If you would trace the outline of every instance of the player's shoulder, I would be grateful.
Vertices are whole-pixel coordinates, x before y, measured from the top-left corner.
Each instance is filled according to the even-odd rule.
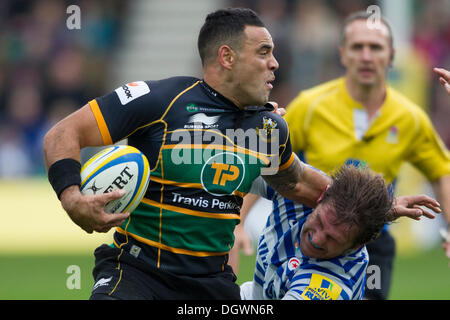
[[[277,114],[273,112],[273,109],[267,108],[261,108],[257,114],[256,118],[260,125],[261,125],[261,129],[268,130],[277,129],[285,131],[289,130],[286,122],[284,118]]]
[[[158,80],[146,80],[145,82],[150,86],[156,86],[160,89],[165,89],[163,88],[172,89],[170,90],[178,89],[183,90],[201,81],[200,79],[194,77],[186,76],[176,76],[172,77]]]

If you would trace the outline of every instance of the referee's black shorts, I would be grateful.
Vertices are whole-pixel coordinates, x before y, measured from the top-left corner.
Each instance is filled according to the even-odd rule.
[[[369,266],[375,265],[379,267],[380,273],[380,281],[378,286],[373,286],[374,282],[368,281],[366,283],[364,298],[372,300],[386,300],[389,295],[391,285],[393,268],[393,263],[395,255],[395,240],[388,231],[384,231],[377,239],[371,242],[366,245],[369,256]]]
[[[223,272],[201,276],[189,276],[173,274],[159,270],[136,258],[126,251],[118,248],[114,248],[105,244],[95,249],[95,266],[93,272],[95,282],[90,299],[95,300],[136,300],[140,299],[153,300],[199,300],[203,299],[214,300],[240,300],[240,288],[235,282],[236,278],[230,266],[225,265]]]

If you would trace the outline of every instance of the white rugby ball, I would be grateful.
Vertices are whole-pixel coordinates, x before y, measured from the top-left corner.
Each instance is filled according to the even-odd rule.
[[[120,189],[125,191],[125,195],[119,199],[113,200],[106,204],[105,211],[109,213],[131,212],[138,206],[144,195],[148,186],[150,175],[150,170],[148,161],[145,155],[137,149],[133,147],[125,145],[120,145],[107,148],[97,153],[86,162],[81,169],[81,192],[86,195],[90,195],[110,192],[114,190]]]

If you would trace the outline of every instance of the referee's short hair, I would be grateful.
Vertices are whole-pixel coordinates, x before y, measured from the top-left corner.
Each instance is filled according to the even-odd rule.
[[[265,26],[258,16],[253,10],[246,8],[228,8],[218,10],[207,15],[205,22],[201,28],[198,39],[198,49],[203,66],[216,57],[218,48],[223,45],[229,45],[234,51],[240,51],[242,42],[241,39],[246,26],[252,26],[265,27]]]
[[[348,25],[357,20],[364,20],[368,21],[372,17],[373,13],[365,11],[357,11],[347,16],[343,22],[341,30],[340,39],[340,44],[342,47],[345,43],[346,39],[346,32]],[[384,24],[388,30],[389,34],[389,43],[391,48],[394,48],[393,32],[389,22],[384,16],[380,16],[380,22]]]

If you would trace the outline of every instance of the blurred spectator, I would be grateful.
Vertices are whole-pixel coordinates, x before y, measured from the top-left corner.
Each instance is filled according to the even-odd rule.
[[[126,1],[115,0],[77,1],[81,14],[81,29],[68,30],[66,23],[67,15],[66,10],[74,1],[56,0],[26,1],[22,0],[3,0],[0,5],[0,115],[2,122],[0,134],[0,178],[45,173],[42,155],[42,138],[50,126],[71,112],[85,104],[90,98],[103,94],[105,90],[104,86],[108,76],[109,54],[116,44],[123,18],[127,11]]]
[[[270,31],[275,44],[274,55],[278,61],[284,65],[292,65],[292,40],[291,38],[292,22],[288,15],[288,0],[282,0],[276,1],[268,0],[261,0],[257,2],[256,9],[262,20]],[[280,68],[275,71],[275,77],[274,88],[271,94],[273,100],[277,101],[280,106],[285,106],[289,103],[295,92],[291,85],[289,68]]]
[[[9,124],[4,123],[0,125],[0,177],[5,178],[22,178],[32,173],[32,163],[28,156],[25,142],[19,128]]]
[[[435,1],[415,1],[416,14],[414,21],[415,28],[414,30],[413,43],[415,50],[422,54],[427,64],[428,75],[430,83],[430,100],[428,104],[428,111],[433,122],[447,147],[450,148],[450,128],[448,125],[449,114],[448,99],[441,89],[439,81],[437,81],[432,73],[432,68],[441,66],[448,69],[450,66],[450,0],[437,0]]]
[[[293,54],[294,58],[294,62],[292,66],[292,81],[296,88],[296,91],[310,87],[332,77],[339,71],[339,63],[336,63],[339,28],[339,22],[338,17],[323,0],[305,0],[298,1],[294,11],[294,18],[295,24],[293,30],[292,37],[294,50]],[[329,63],[331,59],[333,63]],[[326,69],[323,65],[327,65]]]
[[[106,93],[105,82],[109,78],[110,52],[117,49],[117,40],[129,5],[127,1],[115,0],[81,0],[76,2],[81,10],[81,30],[70,30],[66,27],[67,7],[75,3],[68,0],[2,0],[0,6],[0,118],[5,124],[0,137],[0,148],[10,148],[14,139],[25,149],[18,153],[27,158],[16,162],[30,163],[31,167],[23,170],[28,174],[44,174],[43,163],[37,150],[42,140],[42,134],[55,119],[64,115],[68,110],[82,106],[91,98]],[[227,6],[245,6],[257,11],[270,30],[275,42],[275,55],[280,64],[271,98],[284,107],[301,89],[308,88],[338,76],[343,72],[337,52],[339,26],[345,16],[352,12],[365,9],[372,4],[380,5],[379,1],[359,0],[334,1],[330,0],[230,0]],[[415,15],[412,45],[427,63],[429,72],[428,111],[445,143],[450,147],[450,127],[446,124],[449,114],[448,100],[443,94],[439,83],[431,73],[434,66],[450,67],[450,0],[438,0],[428,1],[410,0]],[[4,166],[4,157],[0,157],[0,167]],[[0,178],[5,174],[0,171]]]

